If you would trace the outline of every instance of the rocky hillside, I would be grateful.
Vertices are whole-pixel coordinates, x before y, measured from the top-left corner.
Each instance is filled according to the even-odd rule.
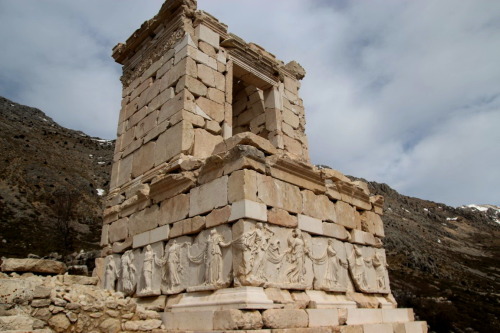
[[[96,248],[98,244],[101,222],[102,193],[107,189],[114,143],[89,137],[83,133],[67,129],[60,126],[38,109],[20,105],[4,98],[0,98],[0,256],[24,256],[30,253],[44,255],[54,251],[65,254],[74,250]]]
[[[97,139],[59,126],[39,110],[20,105],[0,97],[0,243],[0,256],[25,256],[31,253],[44,256],[52,251],[67,252],[82,249],[88,250],[97,248],[100,232],[103,191],[107,191],[114,143]],[[428,321],[433,332],[495,332],[500,324],[500,209],[486,206],[456,208],[399,194],[387,185],[369,182],[371,193],[385,196],[385,212],[384,219],[386,232],[385,245],[387,249],[392,289],[401,307],[413,307],[420,318]]]

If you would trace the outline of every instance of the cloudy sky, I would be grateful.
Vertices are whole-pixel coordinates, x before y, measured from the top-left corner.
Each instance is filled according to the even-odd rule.
[[[291,0],[198,0],[198,8],[207,11],[229,25],[229,30],[247,40],[259,44],[286,62],[296,60],[306,68],[307,76],[302,82],[301,95],[306,105],[307,131],[313,163],[328,165],[345,173],[388,184],[402,193],[455,206],[472,203],[500,204],[500,1],[478,0],[403,1]],[[0,0],[0,95],[20,103],[38,107],[63,126],[84,131],[90,135],[111,139],[115,137],[121,91],[120,80],[121,69],[110,57],[112,46],[125,40],[145,20],[155,15],[164,0]]]

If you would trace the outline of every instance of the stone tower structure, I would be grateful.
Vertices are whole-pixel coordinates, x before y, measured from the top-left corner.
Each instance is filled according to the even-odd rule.
[[[313,166],[309,159],[303,103],[299,96],[300,81],[306,73],[296,61],[285,64],[261,47],[228,32],[228,27],[204,11],[197,11],[195,0],[167,0],[154,18],[146,22],[123,44],[118,44],[113,51],[114,60],[123,65],[123,90],[110,192],[107,198],[102,235],[103,257],[98,263],[103,287],[120,291],[156,308],[161,308],[165,331],[187,330],[197,331],[258,330],[271,332],[426,332],[425,323],[413,321],[412,309],[398,309],[390,291],[385,252],[383,248],[382,197],[370,195],[367,184],[352,181],[337,171]]]

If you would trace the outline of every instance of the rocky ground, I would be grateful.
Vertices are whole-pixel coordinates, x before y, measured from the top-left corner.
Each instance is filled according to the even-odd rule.
[[[61,127],[39,110],[21,105],[0,97],[0,243],[0,256],[13,257],[26,257],[29,253],[45,257],[54,250],[66,255],[80,249],[89,250],[97,249],[100,236],[103,190],[107,192],[114,143],[90,137],[82,133]],[[417,316],[429,323],[433,332],[496,332],[500,323],[500,211],[494,208],[456,208],[399,194],[387,185],[369,182],[371,193],[385,196],[385,246],[388,255],[392,290],[401,307],[414,307]]]

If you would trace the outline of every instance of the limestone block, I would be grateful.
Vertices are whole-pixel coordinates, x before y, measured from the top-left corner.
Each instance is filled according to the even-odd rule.
[[[109,224],[104,224],[102,228],[101,235],[100,246],[102,247],[108,244],[109,242],[108,231],[109,233]]]
[[[195,97],[202,96],[206,96],[208,91],[206,86],[200,81],[188,75],[184,75],[186,76],[181,77],[178,82],[176,86],[175,91],[177,93],[181,92],[181,89],[187,88]]]
[[[218,89],[214,88],[208,88],[207,97],[209,99],[217,103],[222,104],[225,102],[225,97],[224,92]]]
[[[114,222],[110,225],[109,226],[109,242],[112,243],[119,241],[125,240],[128,236],[128,218],[123,218]]]
[[[218,54],[217,53],[214,47],[203,41],[199,41],[198,46],[200,50],[211,57],[217,57]]]
[[[283,135],[283,139],[285,148],[288,152],[297,156],[302,156],[303,154],[303,149],[302,144],[298,141],[286,135]]]
[[[198,97],[196,100],[196,105],[214,120],[218,122],[221,122],[224,118],[224,105],[222,104],[217,103],[204,97]]]
[[[234,309],[250,310],[253,309],[265,309],[277,307],[266,295],[261,287],[230,287],[216,290],[208,293],[202,291],[183,294],[179,299],[175,299],[171,302],[171,297],[167,302],[167,310],[170,308],[172,312],[183,312],[188,311],[192,313],[195,311]]]
[[[300,187],[304,189],[308,189],[314,192],[318,192],[325,193],[325,186],[324,181],[320,176],[316,170],[312,168],[310,164],[301,163],[301,162],[293,160],[288,157],[276,156],[270,156],[266,158],[266,163],[269,168],[270,175],[281,180]]]
[[[214,329],[217,330],[228,330],[247,329],[251,330],[258,329],[262,328],[263,324],[262,317],[259,311],[243,311],[236,309],[231,309],[227,310],[221,310],[214,313],[213,321]]]
[[[150,231],[146,231],[146,232],[141,233],[133,236],[133,245],[132,245],[134,249],[137,248],[145,246],[149,244],[150,244]]]
[[[267,209],[266,205],[254,201],[248,200],[239,200],[241,201],[234,202],[231,206],[231,213],[228,221],[233,221],[244,218],[252,219],[254,220],[267,222]]]
[[[329,200],[327,196],[323,195],[315,195],[311,190],[305,190],[301,192],[303,200],[303,209],[302,213],[318,219],[336,222],[337,218],[335,208],[333,203]]]
[[[379,237],[384,237],[385,235],[383,226],[383,222],[380,216],[377,214],[373,212],[369,211],[364,211],[362,214],[362,222],[364,221],[368,230],[365,230]]]
[[[299,118],[292,112],[286,109],[284,109],[282,114],[283,116],[283,121],[291,126],[292,128],[297,129],[299,125]]]
[[[128,222],[129,235],[133,236],[146,231],[154,229],[158,226],[158,215],[159,209],[158,205],[153,205],[149,207],[131,215]]]
[[[309,327],[320,327],[337,326],[339,325],[338,310],[336,309],[305,309],[308,315],[309,321]]]
[[[347,326],[340,326],[339,329],[339,333],[364,333],[363,330],[363,326],[361,325],[351,325]]]
[[[154,178],[151,184],[151,197],[155,203],[160,202],[166,199],[171,198],[177,195],[187,191],[192,188],[195,184],[195,179],[194,175],[190,172],[182,172],[184,173],[161,175]]]
[[[233,237],[237,240],[233,246],[234,256],[234,263],[235,285],[249,285],[301,290],[311,288],[314,276],[311,258],[309,256],[312,241],[310,235],[299,230],[279,227],[263,223],[257,223],[242,219],[233,225]]]
[[[245,199],[254,201],[258,201],[257,198],[257,173],[252,170],[238,170],[229,175],[228,186],[228,199],[229,203],[231,203]]]
[[[231,206],[226,206],[219,209],[215,209],[210,212],[206,217],[206,228],[209,228],[217,226],[223,224],[227,223],[231,214]]]
[[[143,137],[149,132],[157,125],[157,122],[159,111],[157,110],[150,112],[147,116],[138,123],[135,129],[135,135],[137,139],[139,139]]]
[[[335,209],[337,216],[337,223],[346,227],[350,229],[352,229],[356,228],[355,213],[355,208],[350,205],[347,203],[342,201],[338,201],[335,205]]]
[[[150,243],[155,243],[161,241],[167,240],[169,237],[170,227],[169,225],[166,225],[159,227],[150,231]]]
[[[363,333],[393,333],[393,326],[390,324],[384,324],[380,323],[378,324],[368,324],[362,325],[363,327]]]
[[[262,313],[262,320],[263,318],[264,327],[273,328],[303,328],[308,327],[308,315],[305,310],[297,309],[268,309]]]
[[[278,304],[290,304],[294,302],[289,291],[277,288],[265,288],[264,291],[269,299]]]
[[[297,216],[291,215],[285,210],[278,208],[273,208],[269,210],[268,211],[268,222],[274,224],[286,227],[294,228],[298,226],[298,221]]]
[[[152,330],[160,327],[162,323],[162,321],[157,319],[149,319],[145,320],[141,320],[127,321],[123,324],[123,328],[128,331],[150,331]]]
[[[182,121],[170,128],[158,137],[155,147],[155,167],[169,160],[173,157],[179,154],[188,152],[192,145],[194,140],[194,133],[192,124],[186,121]]]
[[[211,45],[217,49],[219,49],[220,38],[219,34],[218,34],[203,24],[199,24],[195,29],[195,34],[198,38],[198,39],[207,43]]]
[[[350,233],[341,225],[335,223],[325,222],[323,224],[323,234],[326,236],[331,237],[342,240],[348,240],[350,237]]]
[[[157,311],[160,312],[160,311],[164,311],[166,303],[167,296],[163,295],[159,296],[149,297],[139,298],[135,299],[135,302],[142,307],[147,310]]]
[[[162,321],[165,326],[166,330],[194,330],[209,331],[213,330],[213,323],[214,311],[197,311],[195,312],[166,312],[162,313]]]
[[[417,322],[396,323],[393,324],[394,333],[426,333],[428,332],[428,328],[426,322],[420,321],[415,321]]]
[[[356,292],[349,291],[346,296],[356,302],[358,308],[378,308],[380,307],[380,303],[379,299],[375,296],[368,294]]]
[[[196,216],[191,218],[190,218],[176,222],[171,226],[170,235],[171,239],[177,237],[184,235],[194,234],[206,228],[205,221],[205,216]]]
[[[318,259],[314,261],[314,273],[315,277],[314,282],[314,288],[328,291],[343,292],[347,291],[349,283],[347,253],[343,242],[338,240],[329,238],[316,237],[312,239],[312,257]]]
[[[193,155],[194,157],[205,158],[211,156],[216,145],[220,143],[224,139],[219,135],[214,135],[205,130],[197,127],[194,131],[194,138]]]
[[[220,125],[217,122],[209,120],[206,120],[205,125],[205,129],[214,134],[221,134],[222,129]]]
[[[165,89],[173,87],[178,80],[184,75],[189,75],[193,77],[197,77],[197,69],[196,64],[194,60],[188,57],[186,57],[181,60],[176,56],[176,58],[179,59],[177,63],[174,60],[175,65],[161,78],[159,82],[161,91],[165,90]],[[188,45],[185,49],[189,47]]]
[[[65,264],[61,262],[52,260],[44,259],[26,259],[4,258],[0,267],[2,272],[31,272],[36,273],[59,274],[64,274],[67,268]]]
[[[309,298],[309,303],[308,307],[317,309],[328,308],[344,309],[351,308],[356,308],[356,303],[349,299],[343,294],[333,294],[318,290],[306,290],[305,292]]]
[[[150,142],[141,146],[134,154],[132,169],[131,175],[133,179],[143,174],[147,171],[153,168],[154,164],[155,142]]]
[[[370,196],[369,200],[372,205],[373,209],[376,214],[383,215],[384,197],[380,195],[373,195],[375,196]]]
[[[71,323],[67,317],[64,313],[59,313],[52,317],[48,320],[48,325],[56,332],[67,332],[68,328],[70,327]]]
[[[198,64],[197,67],[198,78],[207,86],[212,88],[215,87],[215,78],[214,74],[216,71],[208,66],[203,64]]]
[[[218,208],[227,205],[228,201],[227,198],[228,176],[224,176],[220,178],[208,183],[195,188],[191,189],[190,194],[190,207],[189,216],[194,216],[208,212],[215,208]]]
[[[124,184],[130,180],[132,171],[133,155],[129,155],[118,162],[118,173],[116,186],[118,187]]]
[[[298,228],[309,233],[319,235],[323,235],[323,222],[319,219],[311,217],[306,215],[299,214],[297,215],[298,221]]]
[[[184,219],[188,216],[189,210],[189,194],[181,194],[165,200],[161,202],[160,209],[158,217],[158,221],[159,225],[163,225],[168,224]]]
[[[185,47],[188,45],[189,45],[195,48],[197,47],[196,43],[194,42],[190,33],[186,32],[184,36],[174,47],[174,51],[175,53],[179,52]]]
[[[158,117],[157,123],[160,124],[167,120],[172,120],[171,118],[176,114],[183,110],[194,112],[194,97],[188,90],[183,90],[173,97],[166,102],[161,108],[159,112]],[[174,125],[174,121],[170,121],[170,125]]]
[[[225,86],[225,76],[221,73],[217,71],[215,71],[214,74],[215,84],[215,88],[219,90],[224,90]]]
[[[400,308],[398,309],[382,309],[382,319],[384,323],[409,322],[411,322],[415,320],[414,316],[413,309],[409,308]]]
[[[112,252],[115,253],[122,253],[127,250],[131,248],[133,243],[133,237],[127,237],[124,241],[120,242],[114,242],[112,245]]]
[[[164,90],[150,102],[147,108],[149,112],[152,112],[161,108],[169,101],[175,97],[175,91],[174,87],[171,87]]]
[[[383,322],[382,313],[382,309],[361,309],[355,308],[357,309],[347,309],[347,318],[346,325],[361,325],[366,324],[381,323]]]
[[[302,197],[298,187],[273,178],[269,176],[258,175],[257,178],[258,198],[267,205],[284,209],[290,212],[299,213],[302,211]]]
[[[148,78],[148,79],[144,81],[133,90],[130,96],[130,100],[132,100],[136,98],[138,96],[152,84],[153,82],[152,78]]]

